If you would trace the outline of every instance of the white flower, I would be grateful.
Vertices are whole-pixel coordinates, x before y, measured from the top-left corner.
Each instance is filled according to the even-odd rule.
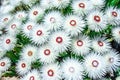
[[[69,35],[70,34],[72,36],[76,36],[83,31],[84,26],[85,28],[85,23],[82,19],[81,17],[74,15],[68,15],[70,16],[66,16],[64,23],[64,25],[63,26],[66,31],[66,33],[67,31]]]
[[[55,61],[59,54],[57,53],[59,52],[54,51],[54,50],[51,46],[47,44],[48,45],[44,45],[39,48],[38,53],[38,57],[40,60],[40,62],[45,63],[53,63]]]
[[[111,49],[110,43],[108,42],[109,41],[104,38],[106,37],[101,37],[103,38],[99,37],[97,39],[97,37],[93,39],[92,42],[92,46],[91,46],[95,52],[103,54]]]
[[[120,13],[119,15],[120,11],[120,10],[112,7],[109,8],[105,11],[107,12],[105,12],[108,24],[117,25],[119,25],[120,23]]]
[[[31,63],[32,62],[36,60],[37,58],[37,47],[36,47],[32,45],[27,45],[23,47],[21,54],[21,58],[25,60],[26,60]]]
[[[63,53],[66,49],[67,51],[67,49],[70,45],[71,44],[71,40],[69,36],[67,36],[69,35],[65,33],[67,32],[61,31],[57,31],[51,34],[53,35],[50,36],[50,40],[49,43],[51,47],[53,47],[54,50],[61,53],[62,51]]]
[[[95,9],[99,9],[103,8],[105,4],[105,0],[90,0],[90,3],[91,1]]]
[[[0,47],[0,59],[6,54],[6,50],[2,49],[2,47]]]
[[[58,64],[54,63],[54,64],[43,65],[43,67],[41,69],[41,73],[42,79],[40,80],[61,80],[61,73],[60,66]]]
[[[1,47],[5,50],[8,51],[14,48],[17,40],[15,39],[17,38],[9,35],[5,35],[4,34],[3,39],[1,42],[0,47]]]
[[[120,55],[118,54],[119,53],[114,50],[111,50],[106,53],[108,54],[105,54],[105,58],[107,63],[107,71],[110,72],[108,71],[112,72],[115,71],[119,68],[120,64]]]
[[[27,18],[27,13],[24,12],[24,11],[20,11],[16,13],[15,17],[16,19],[21,21],[25,20],[26,16]]]
[[[49,13],[45,15],[44,20],[43,20],[45,25],[49,28],[48,29],[52,30],[56,30],[60,29],[61,25],[62,27],[63,22],[63,18],[60,12],[56,11],[51,11],[53,12],[49,12]]]
[[[11,62],[9,58],[5,57],[5,58],[0,59],[0,72],[4,72],[4,71],[8,70],[11,65]]]
[[[26,22],[22,27],[22,29],[23,35],[24,35],[29,38],[30,37],[30,33],[32,30],[36,25],[36,23],[32,21],[30,21]]]
[[[49,36],[49,32],[47,30],[44,26],[45,25],[36,25],[34,28],[34,30],[33,28],[30,34],[30,37],[32,41],[33,42],[38,45],[44,44],[47,40]]]
[[[29,71],[31,68],[31,64],[27,62],[29,61],[27,60],[19,60],[17,64],[16,65],[16,70],[19,75],[25,75],[28,71],[29,73]]]
[[[7,26],[7,24],[14,18],[9,14],[5,14],[1,16],[0,15],[0,20],[1,24],[0,25],[3,26]]]
[[[73,0],[72,8],[75,14],[77,14],[81,16],[83,16],[85,13],[85,15],[88,14],[89,11],[93,9],[93,6],[91,2],[87,0],[75,0],[74,2]]]
[[[84,35],[81,35],[72,39],[71,50],[74,54],[81,55],[85,55],[89,53],[91,45],[91,40],[89,39],[90,38]]]
[[[29,16],[28,16],[30,20],[37,21],[40,19],[41,19],[42,15],[43,17],[44,11],[41,7],[35,6],[31,8],[29,12]]]
[[[83,72],[84,70],[82,64],[76,59],[74,59],[70,58],[72,59],[69,58],[65,60],[61,63],[62,74],[62,78],[63,76],[64,80],[83,80]]]
[[[64,8],[65,8],[70,4],[70,0],[56,0],[52,1],[52,3],[54,6],[55,7],[59,9]]]
[[[112,35],[114,40],[118,43],[120,43],[120,27],[119,26],[112,29]]]
[[[107,25],[105,24],[107,24],[106,19],[102,12],[95,10],[93,11],[91,11],[88,15],[86,19],[87,19],[88,28],[90,28],[90,29],[95,31],[98,32],[103,30],[106,29]]]
[[[40,2],[40,6],[45,9],[51,9],[53,6],[52,1],[54,0],[41,0]]]
[[[101,56],[95,53],[90,53],[90,54],[86,56],[84,61],[84,65],[86,72],[90,78],[91,78],[95,79],[100,78],[106,74],[106,62],[103,56]]]
[[[32,70],[27,73],[27,74],[20,78],[20,80],[41,80],[40,76],[40,72],[39,72],[36,70]]]
[[[17,20],[16,19],[12,21],[9,25],[5,27],[5,29],[7,32],[7,34],[15,36],[20,32],[21,27],[21,23]]]

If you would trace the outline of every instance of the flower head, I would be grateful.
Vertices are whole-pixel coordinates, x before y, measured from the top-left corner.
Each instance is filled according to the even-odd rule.
[[[17,40],[16,41],[16,37],[9,35],[4,35],[2,41],[0,41],[1,44],[0,45],[4,50],[8,51],[14,48]]]
[[[65,60],[61,63],[62,75],[62,77],[66,79],[64,80],[83,80],[83,70],[84,72],[82,64],[76,59],[72,59],[71,57],[71,59],[69,58]]]
[[[0,59],[0,72],[4,72],[4,71],[8,70],[11,65],[11,62],[9,58],[5,57],[5,58]]]
[[[106,23],[107,25],[106,19],[102,12],[95,10],[96,11],[91,11],[90,15],[89,13],[88,15],[86,19],[87,19],[88,28],[90,28],[90,29],[95,31],[98,32],[103,30],[106,29]]]
[[[98,37],[99,38],[96,38],[92,40],[92,47],[95,52],[103,54],[104,53],[110,50],[111,49],[110,42],[109,44],[108,40],[106,40],[103,36],[102,38]]]
[[[43,65],[42,69],[41,67],[41,72],[42,74],[41,73],[42,79],[43,80],[60,80],[61,79],[61,75],[60,66],[58,64],[52,63],[54,64]]]
[[[44,25],[37,25],[33,28],[35,29],[32,29],[31,33],[30,31],[30,37],[32,41],[33,42],[38,45],[44,44],[47,40],[49,36],[49,33],[47,29],[45,29]]]
[[[119,68],[120,64],[120,60],[119,56],[120,56],[115,50],[110,50],[109,53],[108,51],[106,55],[105,53],[105,58],[107,63],[107,67],[108,73],[110,71],[111,72],[115,71]]]
[[[111,7],[107,9],[105,13],[106,13],[106,16],[108,24],[117,25],[119,25],[120,23],[120,13],[119,15],[120,11],[120,10],[112,7]]]
[[[37,58],[37,47],[36,47],[32,45],[27,45],[23,47],[21,54],[21,58],[25,60],[26,60],[31,63],[32,62],[36,60]]]
[[[44,12],[45,11],[41,8],[37,6],[33,7],[32,7],[29,12],[29,16],[28,16],[30,20],[37,21],[43,16]]]
[[[21,23],[19,21],[15,20],[8,25],[10,26],[5,27],[5,29],[7,32],[7,34],[15,36],[20,32],[21,26],[20,27]],[[14,34],[13,35],[13,33],[14,33]]]
[[[77,14],[81,16],[83,16],[89,13],[89,11],[93,9],[93,6],[91,2],[87,0],[75,0],[74,2],[73,0],[72,8],[75,14]]]
[[[67,35],[64,31],[58,31],[54,32],[50,37],[50,39],[49,43],[51,47],[53,47],[54,50],[58,52],[64,52],[66,49],[67,51],[67,49],[70,45],[71,44],[71,40],[69,36],[68,37],[68,33]]]
[[[63,28],[64,28],[67,33],[68,31],[68,35],[69,34],[72,36],[76,36],[83,31],[84,26],[85,28],[85,23],[82,19],[81,17],[74,15],[70,15],[66,17],[64,23]]]
[[[10,24],[10,21],[14,18],[9,14],[5,14],[1,16],[0,19],[1,24],[0,25],[2,26],[6,26],[9,22]]]
[[[57,53],[59,52],[54,51],[54,50],[51,46],[47,44],[48,45],[44,45],[39,48],[38,53],[38,57],[42,63],[51,63],[55,62],[55,61],[59,54]]]
[[[31,63],[28,63],[28,60],[24,60],[22,59],[21,61],[20,59],[16,65],[16,70],[19,75],[25,75],[28,71],[29,73],[29,71],[31,68]]]
[[[44,23],[48,28],[48,29],[52,30],[56,30],[60,29],[61,25],[62,27],[63,22],[63,18],[60,12],[56,11],[51,11],[53,12],[49,12],[48,15],[47,13],[44,19]]]
[[[19,11],[21,12],[17,12],[15,16],[16,19],[21,21],[25,20],[26,16],[27,18],[27,13],[23,12],[25,11]]]
[[[72,39],[71,50],[74,54],[81,55],[85,55],[89,53],[91,45],[91,40],[89,39],[90,38],[84,35],[82,35],[77,37],[76,37]]]
[[[86,72],[90,78],[91,78],[95,79],[100,78],[106,74],[106,62],[103,56],[101,56],[95,53],[90,53],[90,54],[86,56],[84,61],[84,65]]]
[[[23,77],[22,76],[20,80],[41,80],[40,74],[41,73],[36,70],[32,70],[30,71],[25,75]]]
[[[25,23],[22,27],[22,29],[23,35],[29,38],[30,38],[30,33],[32,30],[37,24],[33,21],[29,21]]]

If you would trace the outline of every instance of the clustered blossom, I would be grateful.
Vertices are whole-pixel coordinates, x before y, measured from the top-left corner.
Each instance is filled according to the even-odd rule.
[[[63,80],[61,79],[68,80],[84,80],[84,76],[88,75],[87,76],[92,79],[101,79],[108,73],[112,73],[118,69],[120,65],[120,56],[117,51],[113,49],[108,38],[104,36],[96,36],[90,37],[88,34],[93,31],[99,33],[107,29],[109,25],[116,26],[111,30],[112,38],[118,43],[120,43],[120,10],[116,8],[110,7],[103,11],[102,10],[105,4],[105,0],[49,0],[7,0],[2,2],[2,5],[0,9],[0,65],[0,74],[8,70],[12,63],[10,59],[4,56],[10,51],[14,51],[14,49],[20,41],[21,39],[18,40],[18,34],[30,40],[29,44],[23,44],[20,52],[20,58],[15,65],[16,73],[20,76],[20,80]],[[20,11],[19,10],[12,14],[12,12],[15,8],[21,4],[26,6],[28,10]],[[35,70],[32,66],[35,61],[37,61],[42,65]],[[63,10],[69,6],[73,9],[65,15]],[[83,59],[79,58],[82,55]],[[38,5],[32,5],[36,3]],[[86,32],[86,28],[88,29]],[[67,59],[66,57],[67,54]]]

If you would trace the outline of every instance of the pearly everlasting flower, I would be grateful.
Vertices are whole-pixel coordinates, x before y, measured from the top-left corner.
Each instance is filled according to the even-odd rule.
[[[95,10],[96,11],[91,11],[90,15],[89,13],[88,15],[86,19],[87,19],[88,28],[90,28],[90,29],[95,31],[98,32],[103,30],[106,29],[107,25],[106,26],[107,22],[106,24],[106,19],[102,12]]]
[[[53,0],[41,0],[40,2],[40,6],[45,9],[51,9],[53,6],[53,2],[52,4]]]
[[[5,29],[7,32],[7,34],[15,36],[20,32],[21,27],[21,23],[19,21],[15,20],[13,21],[9,24],[9,25],[5,27]],[[13,33],[14,33],[14,34],[13,35]]]
[[[36,47],[32,45],[27,45],[23,47],[21,54],[21,58],[25,60],[26,60],[31,63],[32,62],[36,60],[37,58],[37,47]]]
[[[107,71],[110,72],[108,71],[112,72],[115,71],[119,68],[120,64],[120,57],[119,59],[120,55],[114,50],[111,50],[106,53],[108,54],[105,54],[105,58],[107,63]]]
[[[2,48],[1,46],[0,49],[0,60],[6,53],[7,52],[3,49]]]
[[[111,49],[110,42],[109,44],[108,40],[106,40],[103,36],[102,38],[100,37],[96,38],[95,37],[92,41],[92,47],[95,52],[103,54]]]
[[[36,25],[36,23],[32,21],[30,21],[26,22],[22,27],[23,36],[24,34],[26,37],[30,37],[30,33],[32,30]]]
[[[83,31],[84,26],[85,28],[85,23],[82,19],[81,17],[74,15],[70,15],[66,17],[64,23],[63,27],[66,31],[66,33],[67,31],[69,35],[70,34],[72,36],[76,36]]]
[[[81,35],[72,39],[71,50],[74,54],[81,55],[85,55],[89,53],[91,45],[91,40],[89,39],[90,38],[84,35]]]
[[[31,68],[31,63],[28,63],[28,60],[24,60],[22,59],[21,61],[20,59],[16,65],[16,70],[19,75],[25,75],[28,71],[29,73],[29,71]]]
[[[114,40],[118,43],[120,43],[120,27],[116,27],[112,29],[112,35]]]
[[[59,54],[57,53],[59,52],[54,51],[54,50],[51,46],[47,44],[48,45],[44,45],[39,48],[38,53],[38,57],[40,60],[40,62],[45,63],[51,63],[55,62],[55,61]]]
[[[52,63],[54,64],[43,65],[43,67],[41,69],[41,75],[42,79],[40,80],[61,80],[61,73],[60,66],[56,63]]]
[[[117,25],[119,25],[120,23],[120,10],[112,7],[109,8],[105,11],[107,12],[105,12],[108,24]]]
[[[106,74],[106,62],[103,56],[101,56],[95,53],[90,53],[90,54],[86,56],[84,61],[84,65],[86,72],[90,78],[91,78],[95,79],[100,78]]]
[[[49,32],[47,30],[44,26],[45,25],[36,25],[36,27],[33,27],[35,28],[31,31],[30,36],[30,37],[32,41],[33,42],[38,45],[44,44],[47,40],[49,36]]]
[[[83,72],[84,70],[82,64],[76,59],[74,59],[70,58],[72,59],[69,58],[65,60],[61,63],[62,74],[62,78],[63,76],[64,80],[83,80]]]
[[[3,39],[0,43],[1,43],[0,46],[1,47],[5,50],[8,51],[14,48],[17,40],[16,41],[16,37],[9,35],[5,35],[4,34]]]
[[[99,9],[103,8],[105,4],[105,0],[90,0],[88,1],[92,2],[93,5],[95,9]]]
[[[17,12],[15,16],[15,19],[22,21],[26,19],[27,15],[28,14],[23,11],[19,11],[21,12]]]
[[[1,24],[0,25],[3,26],[7,26],[8,22],[9,24],[10,22],[13,18],[10,14],[5,14],[1,16],[0,19]]]
[[[35,6],[36,7],[32,7],[29,12],[29,16],[28,16],[30,20],[37,21],[40,19],[41,19],[42,15],[43,17],[44,11],[41,7]]]
[[[9,58],[5,57],[5,58],[0,59],[0,72],[4,72],[4,71],[8,70],[11,65],[11,62]]]
[[[36,70],[32,70],[30,71],[25,75],[23,77],[22,76],[20,80],[41,80],[40,76],[40,72]]]
[[[70,4],[70,0],[56,0],[52,1],[52,3],[54,6],[55,7],[59,9],[64,8],[65,8]]]
[[[73,0],[72,8],[74,13],[81,16],[85,15],[89,13],[89,11],[93,9],[93,6],[91,2],[87,0],[75,0],[74,2]]]
[[[44,23],[47,27],[48,29],[52,30],[56,30],[60,29],[61,25],[62,27],[63,22],[63,18],[60,12],[56,11],[51,11],[53,12],[50,12],[47,14],[46,15],[44,18]]]
[[[62,51],[63,53],[66,49],[67,51],[67,49],[70,45],[71,44],[71,40],[69,36],[68,37],[68,33],[67,35],[64,31],[58,31],[54,32],[50,37],[50,39],[49,43],[51,47],[53,47],[54,50],[61,53]]]

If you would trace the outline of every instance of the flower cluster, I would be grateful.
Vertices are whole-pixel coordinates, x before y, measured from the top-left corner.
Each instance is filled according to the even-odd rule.
[[[17,46],[21,44],[22,45],[21,49],[18,54],[20,56],[16,63],[14,64],[16,73],[18,74],[21,80],[63,80],[61,79],[68,80],[83,80],[85,76],[87,76],[92,79],[102,79],[107,74],[114,74],[118,69],[120,65],[120,57],[119,52],[113,49],[110,43],[109,37],[107,37],[105,33],[107,29],[111,28],[111,33],[110,37],[118,43],[120,43],[120,9],[115,8],[113,7],[109,7],[104,10],[105,4],[105,0],[4,0],[0,9],[0,66],[0,77],[6,71],[13,65],[12,61],[6,56],[9,51],[14,51]],[[21,36],[25,38],[27,44],[21,43],[21,40],[19,36]],[[36,64],[32,64],[37,61],[41,65],[36,68],[32,67]],[[96,34],[102,34],[100,35],[92,35],[92,31]],[[69,7],[70,11],[66,12]],[[18,55],[13,52],[12,54]]]

